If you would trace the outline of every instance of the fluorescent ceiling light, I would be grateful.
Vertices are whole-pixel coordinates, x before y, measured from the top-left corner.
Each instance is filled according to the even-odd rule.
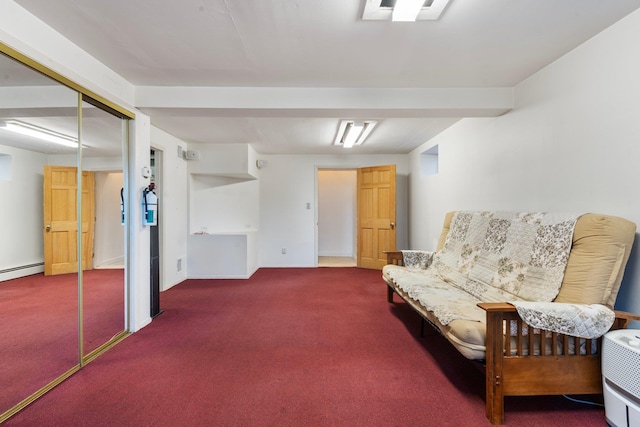
[[[78,146],[77,138],[72,137],[67,135],[34,125],[16,120],[9,120],[0,125],[0,127],[4,129],[12,132],[37,138],[46,141],[73,148],[77,148]]]
[[[343,139],[343,148],[351,148],[359,138],[364,128],[364,122],[354,122],[347,125]]]
[[[438,20],[451,0],[363,0],[365,4],[362,17],[363,20],[384,20],[403,21]],[[409,12],[402,12],[405,7],[409,8]]]
[[[361,145],[376,125],[378,121],[370,120],[362,121],[346,120],[342,120],[338,129],[337,135],[333,145],[341,145],[345,148],[350,148],[356,145]]]
[[[392,21],[399,22],[408,22],[415,21],[424,3],[424,0],[397,0],[393,8],[392,15]]]

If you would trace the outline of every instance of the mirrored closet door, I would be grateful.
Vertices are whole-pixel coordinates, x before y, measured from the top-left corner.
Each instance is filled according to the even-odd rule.
[[[2,346],[0,365],[0,412],[7,410],[75,366],[79,364],[78,339],[78,304],[76,199],[74,171],[77,157],[78,120],[78,93],[6,56],[0,55],[0,136],[0,224],[2,239],[0,246],[0,342]],[[64,176],[53,171],[53,167],[71,165],[72,173]],[[52,192],[58,204],[55,208],[50,204]],[[57,182],[45,182],[45,171],[49,171],[48,177]]]
[[[128,120],[134,116],[100,102],[89,92],[0,43],[0,236],[0,344],[0,422],[76,371],[110,345],[126,335],[125,304],[125,229],[120,214],[121,189],[126,195],[125,182]]]

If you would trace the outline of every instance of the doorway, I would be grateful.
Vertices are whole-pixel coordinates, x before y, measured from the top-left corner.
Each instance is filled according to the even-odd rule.
[[[124,269],[125,265],[124,254],[125,245],[120,203],[121,203],[121,191],[124,187],[124,171],[94,171],[95,181],[95,219],[93,269]]]
[[[407,176],[399,177],[396,172],[396,164],[356,168],[316,168],[317,209],[316,214],[316,265],[320,267],[327,266],[355,266],[363,268],[380,269],[386,264],[386,252],[408,247],[408,236],[406,226],[408,222],[407,211]]]
[[[357,242],[357,169],[318,169],[317,173],[318,203],[318,253],[317,266],[322,267],[352,267],[356,266]]]

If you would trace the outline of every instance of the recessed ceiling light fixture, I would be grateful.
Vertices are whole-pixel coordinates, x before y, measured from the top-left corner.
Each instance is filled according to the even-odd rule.
[[[421,9],[423,4],[423,0],[396,0],[392,13],[392,21],[397,22],[409,22],[417,20],[417,16]]]
[[[362,18],[364,20],[390,20],[403,22],[421,20],[436,20],[440,17],[450,0],[365,0],[365,6]]]
[[[342,120],[338,129],[337,135],[333,145],[341,145],[345,148],[350,148],[356,145],[361,145],[376,125],[378,121],[370,120],[361,121],[349,120]]]
[[[8,120],[0,124],[0,128],[16,133],[33,137],[46,141],[73,148],[77,148],[78,146],[77,139],[73,137],[38,126],[20,121],[16,120]]]

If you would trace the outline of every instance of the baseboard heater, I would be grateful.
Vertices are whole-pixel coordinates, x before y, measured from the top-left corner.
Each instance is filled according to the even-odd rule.
[[[44,262],[39,262],[41,263],[36,263],[19,266],[6,269],[0,270],[0,274],[3,274],[16,271],[32,268],[42,266],[44,265]]]

